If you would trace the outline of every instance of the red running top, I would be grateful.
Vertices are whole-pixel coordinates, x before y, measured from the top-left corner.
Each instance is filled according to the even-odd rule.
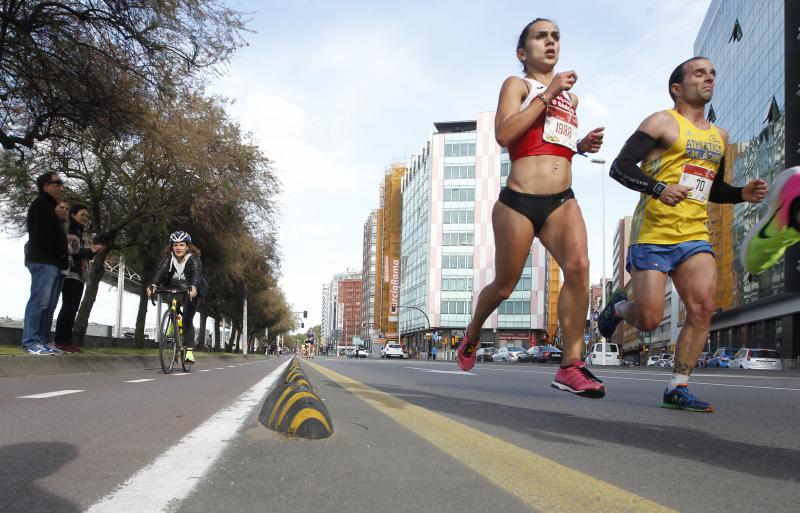
[[[563,157],[571,162],[575,152],[568,147],[544,141],[543,136],[546,108],[528,130],[520,138],[509,143],[508,148],[510,158],[512,162],[527,156],[542,155],[551,155]],[[577,116],[568,92],[563,92],[550,102],[550,109],[556,109],[564,112],[559,112],[558,117],[569,116],[577,127]],[[521,106],[521,111],[534,100],[541,101],[536,97],[547,88],[537,81],[526,78],[525,79],[531,86],[531,90],[528,96]]]

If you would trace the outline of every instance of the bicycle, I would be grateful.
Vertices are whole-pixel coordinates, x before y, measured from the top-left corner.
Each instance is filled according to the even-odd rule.
[[[155,289],[150,298],[155,306],[155,295],[164,293],[168,294],[167,299],[168,307],[161,320],[160,325],[159,356],[162,369],[165,374],[170,374],[175,367],[176,359],[180,357],[180,362],[184,372],[191,372],[192,364],[185,361],[187,348],[183,345],[183,327],[178,305],[178,296],[182,294],[188,294],[188,290],[181,288]]]

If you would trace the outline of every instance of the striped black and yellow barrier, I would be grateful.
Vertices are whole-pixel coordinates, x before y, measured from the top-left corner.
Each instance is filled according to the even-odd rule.
[[[333,431],[332,421],[326,407],[319,397],[314,393],[310,383],[297,362],[293,362],[288,368],[284,378],[279,381],[279,385],[270,393],[261,411],[260,420],[266,427],[275,431],[292,436],[311,439],[320,439],[330,437]]]

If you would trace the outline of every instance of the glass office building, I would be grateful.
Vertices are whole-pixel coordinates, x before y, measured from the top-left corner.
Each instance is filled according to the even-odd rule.
[[[798,155],[786,148],[796,148],[797,125],[800,121],[797,102],[791,98],[798,84],[791,86],[797,64],[788,57],[796,44],[790,34],[797,31],[790,21],[799,3],[781,0],[712,0],[694,46],[695,55],[709,57],[718,73],[713,100],[707,107],[707,119],[728,131],[730,146],[725,170],[727,182],[740,186],[759,176],[770,182],[785,168],[797,164]],[[800,338],[800,295],[800,248],[791,248],[780,262],[760,275],[752,277],[745,272],[740,259],[744,240],[749,230],[766,213],[766,202],[758,205],[743,203],[732,206],[711,206],[710,228],[717,256],[720,279],[717,301],[721,308],[712,321],[711,348],[753,346],[777,348],[784,358],[798,357],[798,343],[793,339]]]

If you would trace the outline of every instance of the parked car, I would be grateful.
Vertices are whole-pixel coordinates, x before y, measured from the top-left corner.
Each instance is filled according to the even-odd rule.
[[[607,365],[620,366],[620,357],[618,345],[613,343],[595,343],[589,355],[591,365]]]
[[[402,346],[399,344],[386,343],[381,350],[381,358],[395,358],[404,359],[404,352]]]
[[[667,367],[667,362],[672,361],[674,362],[674,355],[669,353],[663,353],[661,354],[660,354],[657,361],[656,366],[661,367]]]
[[[754,348],[741,348],[734,356],[730,363],[730,367],[746,369],[779,370],[784,370],[783,363],[778,352],[772,349]]]
[[[369,354],[366,349],[362,347],[358,347],[353,353],[353,358],[366,358],[370,355]]]
[[[534,363],[562,363],[563,353],[559,348],[551,345],[545,345],[543,346],[534,346],[528,349],[528,353],[531,357],[531,361]]]
[[[648,367],[654,367],[658,365],[658,361],[661,357],[658,355],[651,355],[648,359],[646,363],[647,368]]]
[[[736,349],[721,347],[716,350],[708,361],[707,367],[712,368],[730,368],[730,362],[736,353]]]
[[[622,358],[621,362],[622,366],[628,367],[633,366],[638,366],[639,364],[639,359],[632,355],[627,355]]]
[[[523,348],[514,346],[510,346],[508,347],[500,348],[497,353],[493,355],[493,362],[511,362],[515,363],[518,362],[519,355],[524,353],[527,354]]]
[[[477,350],[476,357],[476,362],[493,362],[493,355],[497,353],[497,349],[494,347],[484,347]]]

